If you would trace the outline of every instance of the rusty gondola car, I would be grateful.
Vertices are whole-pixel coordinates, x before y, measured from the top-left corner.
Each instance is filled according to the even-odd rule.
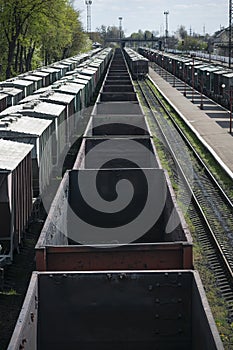
[[[97,350],[122,349],[126,350],[157,349],[170,350],[174,349],[185,350],[189,349],[196,350],[204,349],[213,350],[224,350],[210,310],[198,273],[190,270],[160,271],[141,271],[106,272],[61,272],[33,273],[30,285],[13,336],[7,350],[16,350],[20,349],[33,350],[93,349]]]

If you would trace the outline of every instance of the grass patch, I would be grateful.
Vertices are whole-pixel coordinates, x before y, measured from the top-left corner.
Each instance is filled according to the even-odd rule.
[[[12,289],[8,290],[10,291],[4,291],[0,292],[0,295],[11,296],[16,296],[21,294],[18,294],[16,290]]]

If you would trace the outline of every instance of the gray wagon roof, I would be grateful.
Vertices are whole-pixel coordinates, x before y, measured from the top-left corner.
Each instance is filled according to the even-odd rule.
[[[30,115],[33,115],[34,113],[38,115],[49,116],[60,116],[63,111],[64,111],[66,107],[62,105],[44,102],[42,101],[33,101],[30,103],[31,102],[10,107],[0,113],[0,117],[13,113],[18,113],[26,115],[29,115],[26,113],[30,113]]]
[[[52,91],[51,84],[50,86],[39,88],[41,89],[36,90],[33,94],[33,95],[37,95],[48,91]]]
[[[29,104],[20,105],[22,106],[22,110],[26,112],[27,111],[43,114],[47,115],[58,116],[64,111],[65,107],[66,106],[61,105],[44,102],[40,102],[36,104],[31,103],[33,104],[27,103]]]
[[[51,65],[51,67],[56,68],[62,69],[67,68],[67,65],[59,63],[54,63],[56,64]]]
[[[47,77],[51,74],[50,73],[49,71],[42,70],[44,71],[40,70],[42,71],[36,71],[32,72],[32,76],[33,75],[41,77]]]
[[[53,67],[44,67],[46,68],[41,68],[41,70],[39,71],[43,72],[56,73],[60,72],[60,69],[57,69]]]
[[[74,101],[75,96],[70,94],[61,93],[57,92],[53,91],[55,92],[47,96],[45,92],[43,95],[42,93],[41,98],[44,99],[51,101],[58,101],[66,103],[70,103],[73,99]]]
[[[63,93],[56,92],[55,90],[46,90],[46,91],[38,93],[35,93],[32,95],[27,96],[27,97],[20,101],[20,104],[30,102],[34,100],[39,100],[47,102],[60,101],[61,103],[63,102],[67,104],[71,102],[75,97],[74,95]]]
[[[227,69],[224,69],[220,70],[213,73],[219,75],[226,74],[230,73],[231,72]]]
[[[3,92],[0,91],[0,100],[7,98],[7,94]]]
[[[39,100],[41,94],[35,93],[33,94],[28,96],[23,99],[19,102],[19,104],[23,104],[34,101],[35,100]]]
[[[0,118],[1,118],[5,116],[13,113],[17,113],[20,109],[21,111],[21,107],[19,105],[15,105],[10,107],[9,107],[1,112],[0,114]]]
[[[29,86],[33,84],[33,82],[28,80],[18,79],[11,79],[13,80],[8,80],[0,83],[0,85],[5,86],[11,86],[9,85],[13,86],[16,85],[25,86]]]
[[[233,77],[233,72],[228,72],[230,73],[223,74],[224,77],[231,78]]]
[[[11,87],[4,87],[0,86],[0,92],[4,93],[8,95],[15,96],[19,94],[22,94],[22,90],[17,88]]]
[[[28,80],[37,81],[35,82],[42,80],[42,77],[37,76],[32,74],[22,74],[24,75],[20,75],[20,78]]]
[[[78,84],[67,82],[64,84],[59,85],[54,85],[54,89],[55,89],[66,92],[76,93],[83,89],[84,87],[84,85]]]
[[[33,145],[6,140],[0,139],[0,171],[5,171],[3,170],[11,171],[15,169],[28,154],[29,154],[33,147]]]
[[[84,85],[88,84],[88,80],[86,79],[81,79],[76,77],[78,76],[75,76],[71,77],[67,76],[64,78],[64,82],[65,81],[72,83],[78,84],[80,85]]]
[[[5,117],[0,120],[0,137],[4,134],[1,132],[13,132],[25,135],[30,135],[39,136],[43,134],[43,133],[49,126],[52,122],[52,120],[48,120],[44,119],[36,118],[14,114],[12,114]]]

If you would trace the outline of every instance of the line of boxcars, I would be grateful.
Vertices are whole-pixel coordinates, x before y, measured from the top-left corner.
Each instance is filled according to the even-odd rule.
[[[9,107],[2,110],[0,114],[0,140],[1,144],[0,171],[1,180],[0,185],[0,265],[12,261],[14,251],[21,244],[24,231],[27,227],[31,214],[33,200],[49,189],[51,177],[56,176],[59,160],[69,147],[74,133],[81,133],[80,127],[80,111],[89,105],[95,93],[96,88],[108,65],[113,51],[108,48],[103,50],[96,50],[87,54],[64,60],[51,66],[0,83],[1,90],[4,94]],[[23,203],[24,199],[27,205]]]
[[[6,108],[17,104],[23,98],[31,94],[40,88],[48,86],[52,84],[57,80],[61,79],[67,72],[74,69],[101,51],[102,50],[98,48],[86,53],[82,54],[54,63],[49,66],[42,67],[36,70],[24,73],[16,77],[0,82],[0,111]]]
[[[124,50],[125,50],[125,56],[126,60],[131,72],[133,78],[138,79],[143,79],[149,72],[148,60],[143,56],[131,49],[126,47]]]
[[[144,47],[139,48],[139,53],[150,60],[181,79],[188,84],[192,86],[220,104],[230,109],[231,100],[230,99],[233,83],[233,73],[231,69],[217,63],[203,61],[199,58],[194,56],[190,57],[168,53]]]
[[[33,274],[25,301],[9,346],[9,350],[22,349],[93,349],[97,350],[110,349],[180,349],[223,349],[222,344],[212,317],[198,273],[192,270],[192,242],[189,231],[179,209],[167,174],[162,168],[153,143],[150,131],[136,94],[122,50],[116,49],[82,141],[74,166],[65,173],[51,207],[36,247],[36,257],[37,271]],[[145,207],[144,219],[138,220]]]

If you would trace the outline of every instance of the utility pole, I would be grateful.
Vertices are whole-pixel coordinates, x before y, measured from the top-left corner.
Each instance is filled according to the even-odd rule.
[[[229,0],[229,43],[228,47],[229,51],[229,68],[231,68],[231,64],[232,52],[231,53],[232,47],[232,21],[233,7],[232,0]]]
[[[124,18],[120,17],[118,18],[119,20],[119,34],[121,40],[122,38],[122,19]]]
[[[165,49],[167,48],[168,34],[168,19],[169,11],[167,10],[168,11],[164,11],[165,19],[166,23],[165,36]]]
[[[205,38],[206,32],[206,28],[204,23],[203,28],[203,35]]]
[[[91,33],[91,10],[92,0],[85,0],[85,3],[87,7],[87,33]]]

